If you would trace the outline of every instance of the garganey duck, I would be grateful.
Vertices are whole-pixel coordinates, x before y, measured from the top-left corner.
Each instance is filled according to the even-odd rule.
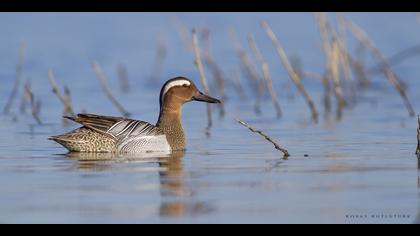
[[[48,138],[55,141],[71,151],[76,152],[105,152],[132,153],[151,152],[155,151],[162,152],[168,152],[185,149],[185,136],[181,121],[182,107],[185,103],[192,101],[198,101],[210,103],[221,103],[218,99],[206,95],[198,90],[194,83],[190,80],[184,77],[177,77],[167,81],[163,86],[160,92],[160,113],[156,126],[146,122],[120,117],[105,116],[89,114],[79,114],[75,117],[64,117],[84,126],[65,134]]]

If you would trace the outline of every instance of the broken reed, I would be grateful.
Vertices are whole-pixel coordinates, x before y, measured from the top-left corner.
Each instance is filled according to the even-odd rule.
[[[265,22],[262,22],[261,25],[273,43],[276,49],[278,55],[283,65],[286,69],[289,75],[289,76],[296,86],[304,98],[308,105],[311,112],[313,121],[316,123],[318,122],[318,113],[315,104],[310,96],[305,89],[303,84],[302,84],[301,80],[297,74],[293,69],[290,63],[284,50],[281,45],[276,36],[269,25]]]
[[[15,81],[14,86],[9,97],[5,106],[3,110],[4,113],[7,114],[11,111],[10,110],[15,98],[20,85],[22,70],[23,65],[24,61],[24,56],[25,44],[23,43],[20,48],[18,58],[19,56],[18,62],[16,66],[16,70]]]
[[[31,113],[32,117],[36,120],[38,124],[42,124],[42,122],[39,115],[40,114],[41,102],[38,100],[36,100],[34,95],[31,89],[31,86],[30,81],[27,81],[24,86],[24,93],[29,97],[29,101],[31,106]]]
[[[52,88],[53,93],[57,96],[63,105],[64,107],[63,115],[68,115],[75,116],[74,109],[73,111],[72,105],[70,99],[70,91],[65,85],[64,92],[64,96],[62,95],[55,79],[54,76],[52,69],[51,68],[48,72],[48,79]]]
[[[93,63],[93,68],[96,74],[98,79],[100,82],[101,87],[105,94],[121,113],[123,116],[128,117],[130,116],[130,114],[118,101],[113,95],[107,83],[100,67],[98,63],[96,62]]]
[[[265,85],[266,86],[261,86],[259,89],[259,96],[261,96],[262,91],[260,91],[261,88],[267,88],[273,104],[275,108],[277,115],[278,118],[282,116],[282,111],[280,105],[278,101],[277,95],[273,87],[271,77],[269,71],[269,67],[267,62],[263,57],[258,48],[253,35],[249,33],[248,38],[248,40],[250,47],[253,52],[256,59],[260,62],[261,66],[262,74],[263,74],[261,84]]]
[[[200,79],[203,85],[205,94],[209,96],[209,88],[207,80],[204,71],[203,65],[201,59],[200,49],[199,47],[197,34],[195,29],[193,29],[192,32],[192,42],[195,59],[194,58],[194,63],[198,70],[200,77]],[[211,107],[209,103],[207,103],[207,108],[208,126],[206,127],[210,128],[212,126],[212,122]]]
[[[279,144],[274,141],[268,136],[261,131],[256,129],[243,121],[236,119],[237,122],[247,128],[252,132],[260,135],[266,139],[268,141],[273,144],[275,148],[283,153],[283,158],[287,160],[290,155],[288,151],[280,146]]]

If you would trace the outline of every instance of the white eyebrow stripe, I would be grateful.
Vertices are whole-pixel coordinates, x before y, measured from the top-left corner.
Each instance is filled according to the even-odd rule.
[[[161,101],[165,95],[168,91],[170,89],[173,87],[177,86],[181,86],[185,85],[190,86],[191,84],[191,82],[187,80],[184,80],[180,79],[182,80],[177,80],[173,81],[166,85],[162,94]]]

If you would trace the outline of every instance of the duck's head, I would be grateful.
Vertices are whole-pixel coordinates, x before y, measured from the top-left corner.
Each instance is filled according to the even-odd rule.
[[[167,81],[162,87],[160,94],[160,107],[162,108],[163,106],[167,107],[176,108],[181,107],[184,103],[192,101],[197,101],[211,103],[221,103],[221,101],[215,98],[209,96],[198,90],[194,83],[190,79],[183,77],[177,77]]]

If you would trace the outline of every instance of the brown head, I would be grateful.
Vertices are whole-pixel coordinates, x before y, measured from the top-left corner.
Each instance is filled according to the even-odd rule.
[[[160,93],[160,112],[158,121],[156,125],[163,130],[170,145],[173,150],[181,150],[185,149],[185,137],[181,122],[181,111],[184,104],[191,101],[198,101],[210,103],[219,103],[221,102],[217,99],[206,95],[198,90],[194,83],[190,80],[184,77],[177,77],[167,81],[163,86]]]
[[[184,77],[177,77],[167,81],[163,86],[160,93],[160,106],[161,110],[164,109],[168,109],[174,111],[180,111],[182,105],[188,102],[193,101],[198,101],[210,103],[220,103],[220,100],[206,95],[199,90],[191,80]]]

